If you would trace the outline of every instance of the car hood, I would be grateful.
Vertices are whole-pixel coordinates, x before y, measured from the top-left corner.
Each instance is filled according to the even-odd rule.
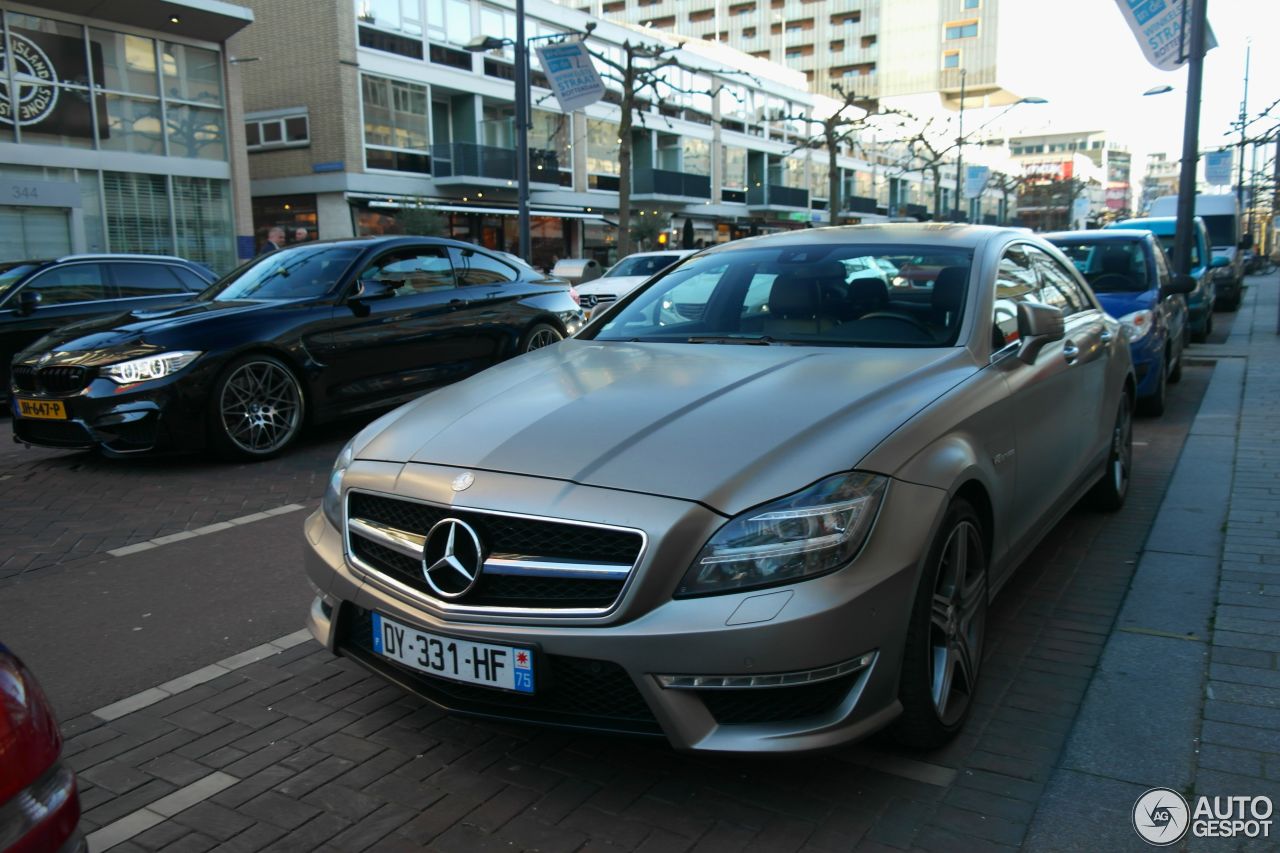
[[[970,353],[962,348],[904,349],[630,343],[569,340],[502,364],[413,402],[356,451],[357,458],[408,463],[427,463],[524,475],[696,501],[727,515],[794,491],[828,475],[850,468],[917,412],[978,369]]]
[[[620,296],[628,293],[638,285],[647,280],[648,276],[616,276],[595,279],[591,281],[577,286],[578,291],[580,295],[614,294]]]
[[[1156,293],[1153,289],[1145,292],[1111,292],[1095,293],[1104,310],[1113,317],[1119,318],[1136,311],[1153,308],[1156,300]]]
[[[68,354],[125,348],[154,336],[192,325],[209,322],[237,314],[266,310],[281,305],[280,301],[239,301],[217,302],[204,301],[182,303],[104,316],[61,327],[38,341],[27,349],[38,351],[55,351]]]

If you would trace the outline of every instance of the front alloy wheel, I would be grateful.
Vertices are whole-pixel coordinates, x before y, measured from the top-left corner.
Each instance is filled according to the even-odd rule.
[[[555,328],[549,324],[539,323],[530,328],[522,340],[519,352],[525,353],[557,343],[565,337]]]
[[[1132,420],[1130,399],[1127,393],[1122,392],[1115,423],[1113,428],[1106,467],[1103,475],[1089,493],[1089,497],[1096,508],[1105,511],[1117,511],[1123,506],[1129,487],[1132,468]]]
[[[906,746],[929,750],[943,745],[962,728],[976,693],[984,641],[987,595],[986,549],[978,515],[969,503],[961,499],[954,501],[932,546],[909,626],[899,695],[905,711],[894,726],[894,735]]]
[[[243,459],[264,459],[276,454],[289,445],[300,431],[303,421],[303,398],[300,384],[286,365],[271,356],[261,355],[244,358],[232,364],[223,375],[215,390],[214,401],[216,409],[219,444],[226,455]]]

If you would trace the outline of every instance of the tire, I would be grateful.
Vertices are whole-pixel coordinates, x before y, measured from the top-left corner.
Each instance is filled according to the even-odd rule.
[[[565,337],[556,327],[546,323],[536,323],[527,330],[521,338],[518,348],[518,354],[523,354],[558,342]]]
[[[1168,383],[1175,384],[1182,380],[1183,364],[1185,354],[1185,350],[1180,350],[1179,354],[1168,377]]]
[[[1166,353],[1159,366],[1159,378],[1156,391],[1150,396],[1139,398],[1138,405],[1139,412],[1145,416],[1152,417],[1158,417],[1164,413],[1167,402],[1167,386],[1169,371]]]
[[[1110,448],[1104,473],[1088,494],[1089,501],[1096,509],[1107,512],[1117,511],[1123,507],[1129,490],[1132,464],[1132,421],[1130,400],[1127,393],[1122,393],[1112,434]]]
[[[889,730],[894,738],[907,747],[924,750],[940,747],[960,732],[970,712],[980,673],[987,606],[987,551],[980,517],[968,502],[958,498],[950,507],[930,548],[909,623],[898,693],[904,711]]]
[[[214,385],[209,403],[210,413],[211,444],[221,457],[233,460],[261,461],[278,455],[295,441],[305,422],[305,399],[302,387],[292,370],[281,359],[265,354],[251,354],[234,360],[223,371]]]

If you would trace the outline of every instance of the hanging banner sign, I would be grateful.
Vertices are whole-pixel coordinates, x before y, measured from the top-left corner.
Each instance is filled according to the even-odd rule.
[[[580,40],[536,48],[539,60],[562,111],[568,113],[599,101],[604,96],[605,86],[584,43]]]
[[[1118,7],[1132,30],[1147,60],[1156,68],[1167,71],[1175,70],[1186,62],[1187,48],[1182,37],[1184,21],[1189,31],[1190,0],[1116,0]],[[1205,52],[1217,46],[1216,38],[1206,21]]]
[[[1205,179],[1209,185],[1228,185],[1232,184],[1233,151],[1229,150],[1208,152],[1203,155]]]

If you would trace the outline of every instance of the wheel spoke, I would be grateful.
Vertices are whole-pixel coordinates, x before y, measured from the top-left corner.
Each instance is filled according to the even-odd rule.
[[[950,597],[942,594],[935,593],[932,598],[931,621],[934,626],[943,632],[944,636],[949,629],[950,615],[950,611],[952,603]]]
[[[940,718],[945,719],[949,703],[955,666],[954,656],[949,646],[933,648],[933,675],[932,688],[934,705]]]
[[[975,682],[976,671],[974,667],[968,637],[964,632],[959,632],[955,638],[953,654],[956,666],[962,679],[965,693],[972,695]]]

